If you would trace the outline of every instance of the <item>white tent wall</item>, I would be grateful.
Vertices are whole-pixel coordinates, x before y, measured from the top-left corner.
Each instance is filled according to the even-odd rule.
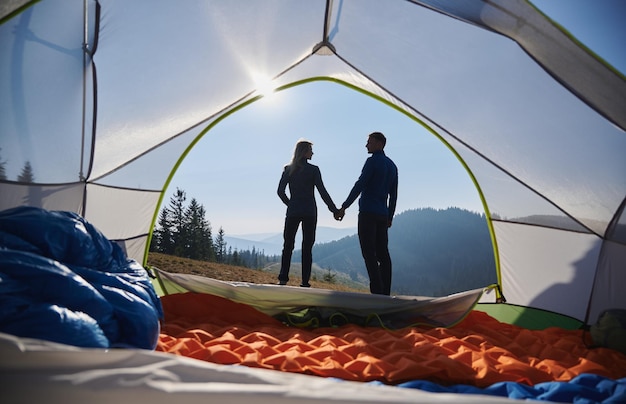
[[[83,212],[84,191],[85,184],[81,183],[64,184],[56,185],[34,185],[14,183],[0,183],[0,210],[8,209],[17,206],[34,206],[41,207],[48,210],[65,210],[75,212]]]
[[[84,218],[105,234],[110,239],[115,240],[122,245],[129,257],[142,257],[145,252],[145,246],[154,214],[154,207],[158,203],[161,193],[141,190],[115,188],[88,183],[86,204],[88,208],[84,212]],[[126,240],[135,240],[138,236],[143,243],[127,243]],[[115,220],[111,220],[111,215],[115,216]]]
[[[109,237],[122,243],[130,257],[143,262],[149,233],[178,160],[208,127],[256,97],[258,75],[274,78],[274,86],[286,86],[319,78],[336,80],[366,91],[424,123],[454,149],[477,183],[493,228],[503,292],[509,303],[544,308],[584,320],[591,291],[593,316],[608,307],[626,307],[626,295],[615,293],[613,279],[624,278],[624,240],[601,245],[626,196],[626,121],[626,81],[552,24],[525,1],[466,1],[462,2],[345,0],[331,2],[326,26],[326,0],[272,0],[239,2],[199,0],[182,2],[101,0],[99,25],[94,0],[87,1],[87,25],[83,27],[83,0],[43,0],[0,25],[0,161],[6,161],[7,179],[0,181],[0,208],[28,205],[79,212]],[[33,164],[35,184],[20,184],[13,181],[26,160]],[[555,283],[564,291],[552,299],[536,299]],[[313,50],[324,40],[327,46],[316,55]],[[517,42],[493,31],[512,36]]]
[[[378,385],[307,375],[241,366],[222,365],[175,355],[136,349],[85,349],[39,340],[20,338],[0,333],[0,368],[3,384],[3,398],[9,402],[32,403],[82,403],[147,402],[154,404],[219,402],[224,403],[280,404],[287,403],[311,404],[336,403],[354,404],[369,403],[467,403],[486,404],[495,403],[506,404],[512,402],[508,398],[476,394],[460,394],[427,392],[417,389]]]
[[[624,308],[624,296],[623,285],[626,285],[626,272],[624,268],[626,261],[626,245],[609,241],[604,241],[599,259],[590,308],[592,314],[590,318],[595,319],[594,313],[599,313],[606,308]]]
[[[584,319],[593,286],[595,268],[599,256],[601,240],[593,235],[545,228],[523,224],[496,222],[494,226],[500,253],[500,265],[502,277],[502,288],[506,299],[520,305],[551,310],[579,319]],[[593,313],[593,319],[600,313]]]
[[[624,197],[626,164],[623,159],[605,158],[626,147],[625,136],[615,136],[616,128],[574,96],[508,39],[434,12],[417,12],[415,4],[400,1],[392,8],[383,3],[343,2],[341,10],[340,29],[332,40],[339,56],[424,117],[463,142],[515,180],[539,194],[602,235]],[[377,15],[377,21],[395,21],[393,28],[371,22],[371,15]],[[603,162],[598,164],[581,167],[581,161]],[[573,177],[577,186],[563,186],[572,182]],[[480,172],[469,167],[478,176]],[[525,204],[523,199],[516,204]]]
[[[84,83],[83,54],[81,48],[83,20],[82,5],[64,10],[42,2],[40,12],[35,8],[28,8],[13,19],[0,26],[0,45],[3,55],[0,61],[0,103],[2,114],[0,124],[2,160],[6,162],[7,177],[14,180],[27,162],[32,166],[35,182],[42,184],[58,184],[78,181],[86,176],[88,157],[84,153],[89,151],[91,135],[83,132],[83,88],[86,96],[91,91]],[[59,25],[49,23],[57,20]]]
[[[566,33],[549,19],[539,17],[537,9],[533,6],[531,1],[518,1],[498,0],[470,2],[452,2],[423,0],[419,1],[454,17],[486,27],[512,38],[560,82],[610,120],[622,128],[626,128],[626,118],[624,111],[626,100],[626,83],[621,75],[615,71],[611,74],[607,72],[607,66],[600,64],[591,51],[572,38],[565,38]],[[591,80],[581,80],[581,77],[594,78]]]
[[[253,2],[241,3],[196,1],[183,3],[164,1],[129,5],[124,1],[103,2],[101,39],[94,60],[98,70],[98,135],[96,139],[96,156],[92,175],[98,176],[137,156],[146,149],[155,146],[231,105],[255,90],[257,75],[274,76],[311,51],[313,45],[320,40],[324,14],[324,2]],[[120,100],[120,92],[127,94]]]
[[[160,191],[163,187],[164,181],[170,174],[178,162],[184,158],[185,153],[188,148],[192,148],[194,140],[210,121],[210,120],[167,140],[166,144],[157,145],[155,148],[146,150],[143,154],[139,156],[125,165],[95,180],[95,182],[101,185],[113,187],[121,187],[129,189],[148,190],[155,190]]]

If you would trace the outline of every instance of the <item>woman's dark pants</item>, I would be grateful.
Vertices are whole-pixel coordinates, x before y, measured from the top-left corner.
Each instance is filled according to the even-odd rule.
[[[300,223],[302,223],[302,232],[303,236],[302,241],[302,285],[308,285],[310,280],[312,264],[312,249],[315,239],[317,216],[286,216],[283,236],[284,240],[280,273],[278,278],[280,282],[287,283],[289,280],[289,272],[291,259],[295,243],[296,236]]]

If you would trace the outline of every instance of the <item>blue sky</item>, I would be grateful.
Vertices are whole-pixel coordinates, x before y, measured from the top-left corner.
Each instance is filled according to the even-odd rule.
[[[313,142],[314,155],[311,163],[319,166],[327,189],[337,206],[343,202],[368,156],[365,147],[367,134],[375,130],[381,131],[389,137],[386,152],[399,166],[400,186],[397,212],[422,207],[446,208],[452,206],[482,212],[482,206],[475,188],[468,175],[454,156],[439,140],[409,118],[369,97],[332,83],[319,82],[296,87],[255,103],[221,122],[204,137],[189,154],[176,173],[166,193],[165,204],[177,188],[185,190],[189,199],[196,198],[205,208],[214,233],[222,226],[228,236],[282,232],[285,208],[275,192],[283,166],[289,162],[296,141],[303,137]],[[626,15],[626,0],[543,0],[532,2],[546,14],[566,28],[583,43],[622,72],[626,72],[626,30],[622,21]],[[355,202],[342,222],[337,223],[318,196],[318,226],[341,227],[355,227],[358,207]]]

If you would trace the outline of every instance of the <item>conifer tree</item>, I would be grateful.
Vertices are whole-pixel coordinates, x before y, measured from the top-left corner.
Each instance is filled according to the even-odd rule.
[[[178,256],[185,256],[188,240],[186,233],[186,225],[187,223],[185,215],[185,208],[184,203],[186,199],[186,192],[177,188],[176,192],[170,199],[170,205],[166,208],[168,211],[169,221],[172,234],[173,248],[172,254]]]
[[[33,172],[32,167],[29,161],[26,161],[26,162],[20,174],[17,178],[17,182],[31,183],[35,182],[34,181],[34,176]]]
[[[215,252],[212,237],[210,224],[205,218],[205,210],[203,206],[197,202],[196,198],[192,198],[191,202],[185,211],[186,224],[185,235],[185,256],[189,258],[208,261],[215,261]]]
[[[220,227],[218,234],[213,241],[211,224],[206,218],[206,209],[193,197],[188,206],[185,206],[186,195],[185,191],[178,189],[171,198],[169,205],[161,210],[150,244],[150,251],[199,260],[210,261],[256,268],[262,267],[270,259],[253,246],[252,251],[233,249],[227,246],[224,229]],[[274,257],[273,262],[278,258]]]
[[[171,255],[174,253],[174,241],[172,231],[172,225],[169,218],[169,209],[162,209],[159,216],[158,223],[159,227],[154,230],[151,245],[151,250]]]
[[[240,265],[240,262],[239,253],[237,249],[235,249],[232,254],[231,257],[231,264],[234,265]]]
[[[0,155],[0,180],[7,180],[6,169],[5,170],[6,161],[3,161]],[[0,150],[1,152],[1,147]]]
[[[216,261],[219,263],[224,263],[226,256],[226,250],[227,244],[224,238],[225,232],[221,226],[215,239],[215,244]]]

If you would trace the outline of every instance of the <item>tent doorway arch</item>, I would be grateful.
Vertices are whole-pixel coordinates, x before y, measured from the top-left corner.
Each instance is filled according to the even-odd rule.
[[[275,234],[275,254],[280,254],[284,208],[275,191],[284,164],[288,163],[295,143],[299,138],[307,138],[314,143],[314,156],[311,162],[320,166],[325,184],[336,204],[341,204],[359,174],[367,155],[364,145],[368,133],[378,129],[387,134],[389,140],[386,150],[400,168],[400,186],[397,212],[426,208],[441,209],[456,207],[483,215],[492,251],[489,259],[496,262],[488,267],[492,272],[491,281],[496,283],[498,263],[497,246],[491,225],[484,213],[486,205],[478,184],[462,157],[434,130],[423,121],[382,97],[342,81],[326,77],[317,77],[283,85],[269,101],[259,96],[216,118],[193,139],[174,166],[153,219],[156,224],[160,209],[167,205],[168,198],[179,188],[186,191],[188,199],[194,198],[205,207],[214,235],[223,228],[225,234],[239,238],[244,234]],[[336,222],[318,199],[318,227],[356,228],[357,205],[352,206],[343,222]],[[254,242],[238,246],[251,249]],[[269,251],[271,247],[259,242],[255,247],[263,246]]]

